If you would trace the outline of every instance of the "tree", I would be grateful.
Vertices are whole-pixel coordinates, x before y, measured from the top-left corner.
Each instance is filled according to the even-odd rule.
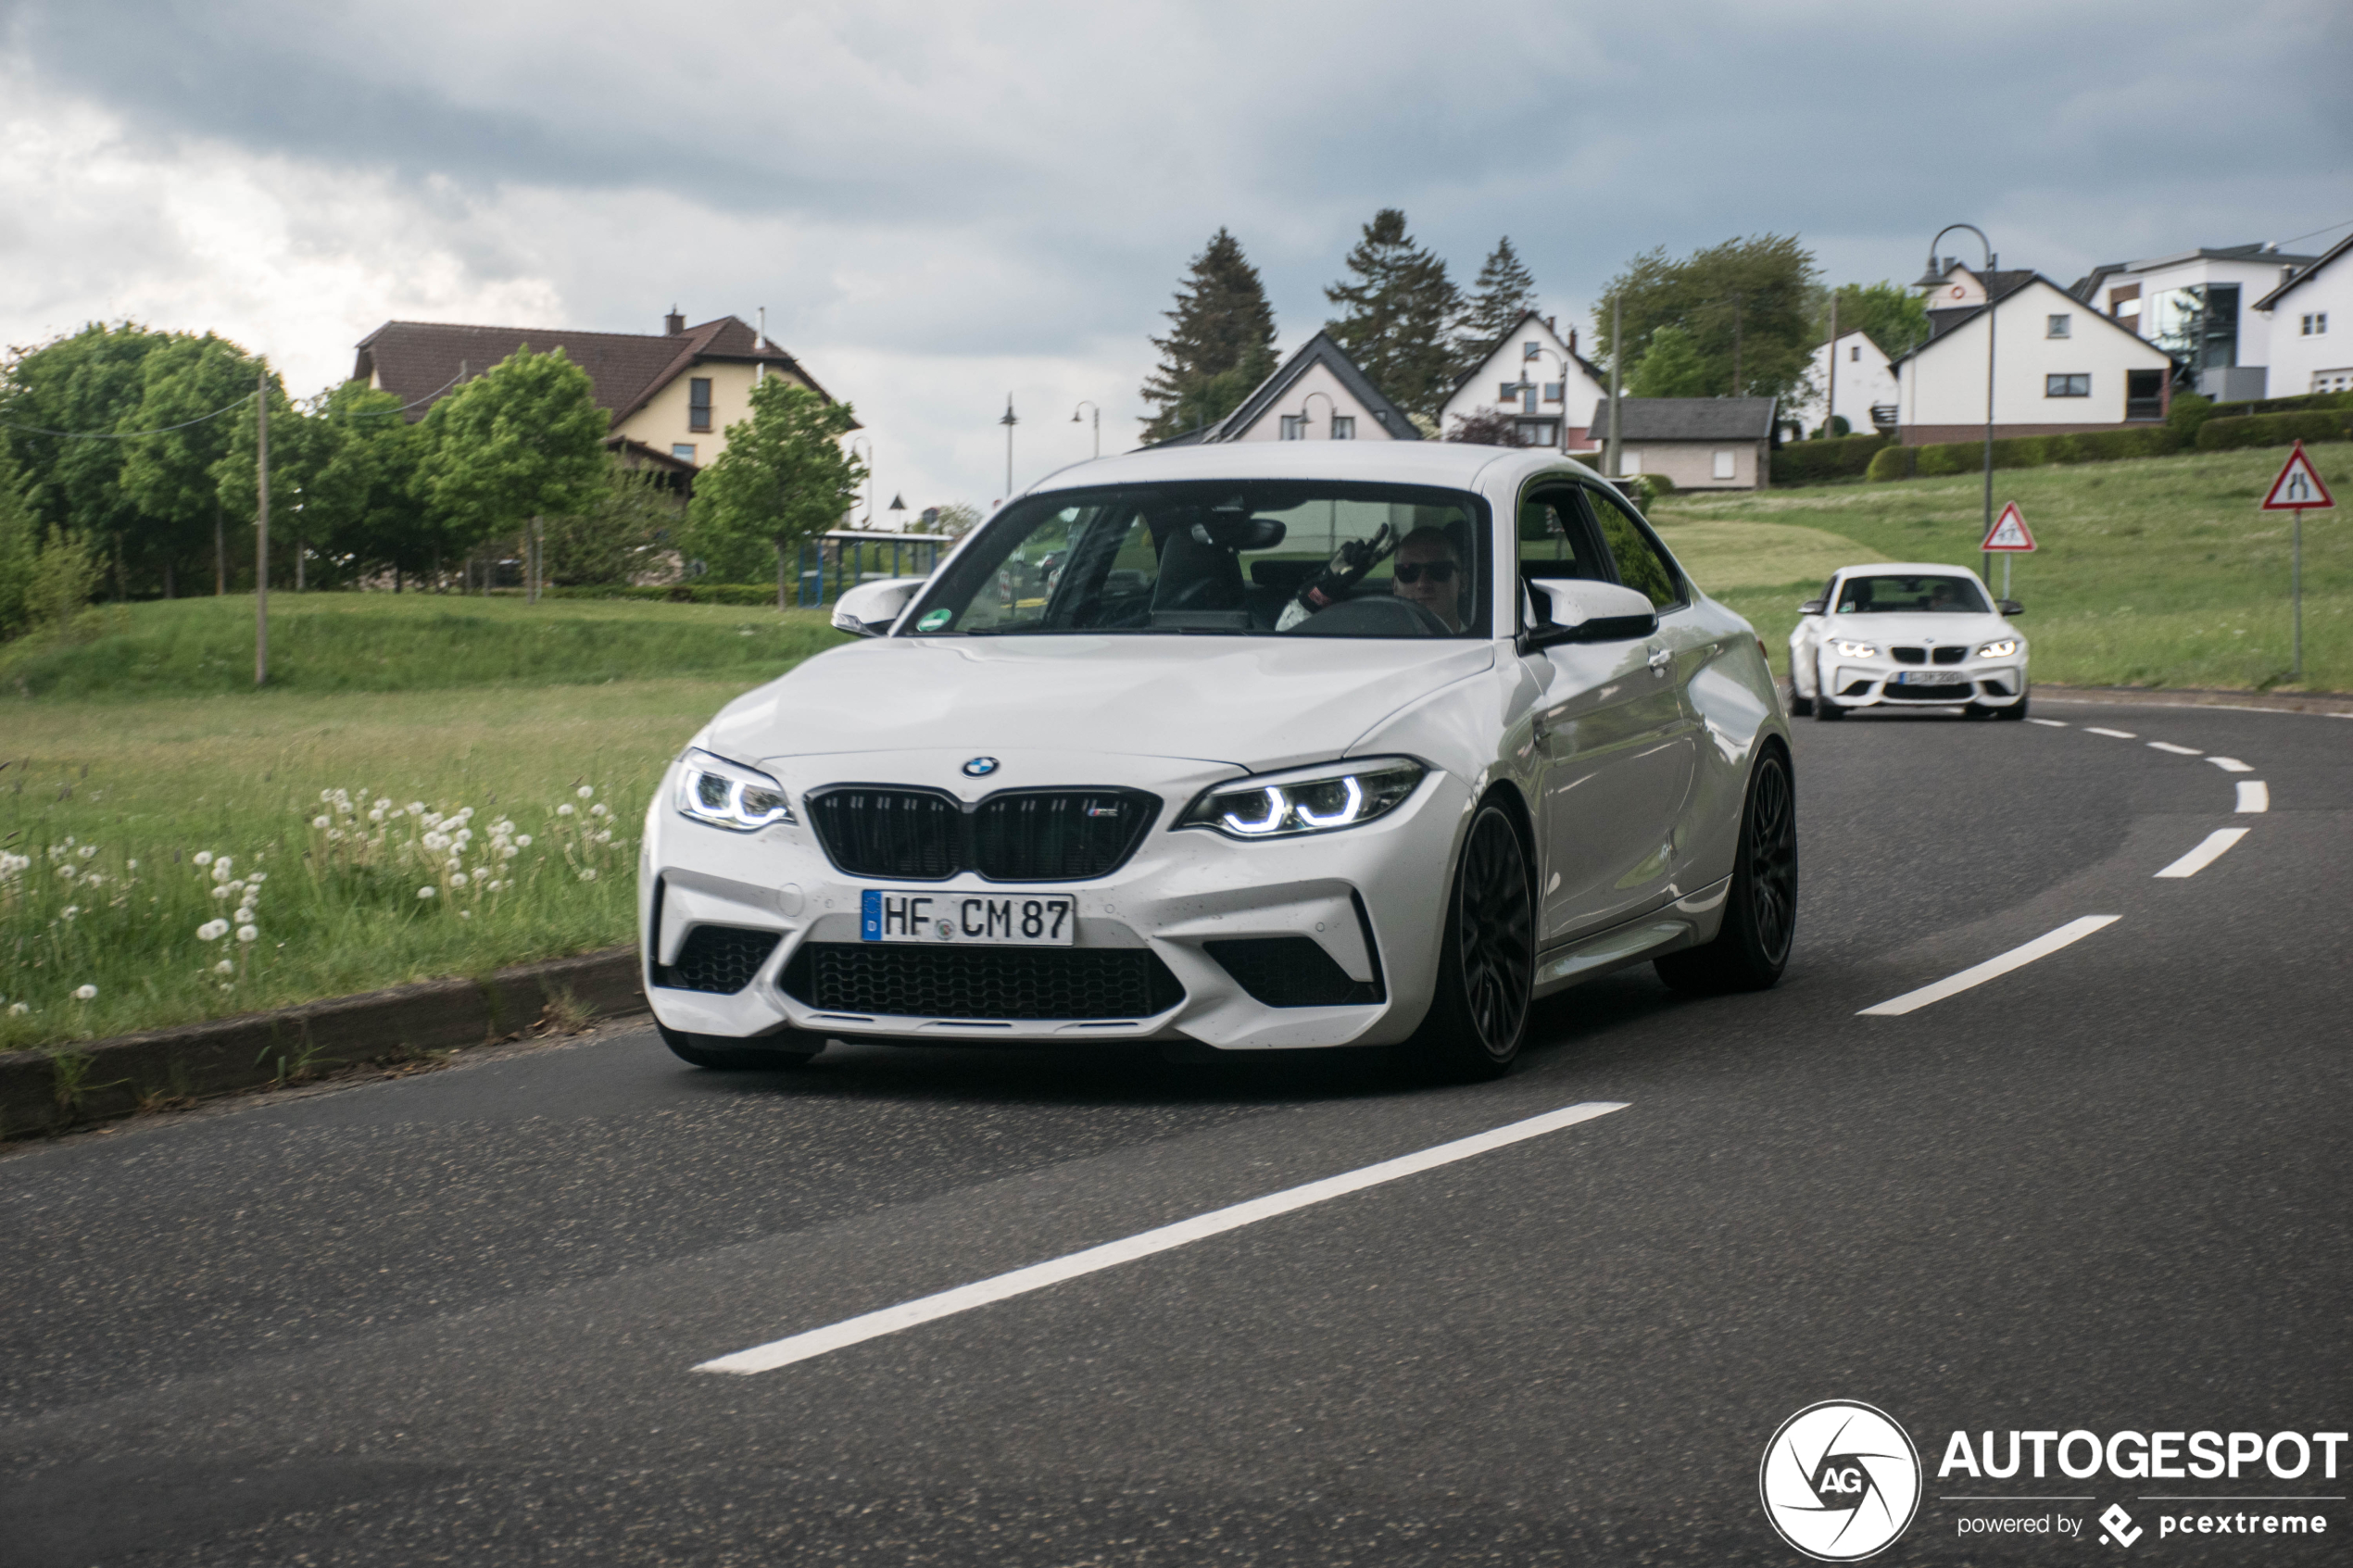
[[[1506,446],[1518,445],[1516,422],[1509,413],[1492,409],[1466,416],[1458,416],[1442,440],[1454,443]]]
[[[143,368],[145,358],[172,339],[126,320],[113,325],[95,323],[31,350],[15,350],[0,377],[0,420],[9,424],[14,451],[25,476],[25,498],[40,529],[61,529],[86,541],[119,541],[138,523],[137,508],[122,495],[123,442],[104,437],[140,427],[134,417],[145,392]]]
[[[1364,228],[1361,240],[1345,259],[1353,280],[1327,285],[1325,295],[1342,314],[1326,323],[1326,330],[1383,394],[1409,414],[1433,419],[1453,386],[1453,350],[1446,334],[1461,313],[1460,295],[1441,258],[1414,244],[1402,209],[1381,209]]]
[[[1662,325],[1655,330],[1630,376],[1625,379],[1624,389],[1627,395],[1644,397],[1691,397],[1710,395],[1717,385],[1714,370],[1704,361],[1690,335],[1675,325]]]
[[[1504,236],[1484,264],[1455,329],[1453,370],[1456,380],[1477,368],[1503,335],[1511,330],[1537,303],[1535,281],[1518,257],[1508,236]]]
[[[384,569],[418,572],[430,566],[438,542],[418,473],[426,448],[423,430],[406,421],[398,396],[355,380],[314,397],[307,410],[289,402],[273,380],[270,439],[273,554],[307,553],[307,585],[334,586]],[[243,521],[257,513],[257,433],[250,416],[240,420],[213,476],[222,510]]]
[[[1844,284],[1834,290],[1837,329],[1842,335],[1860,329],[1889,358],[1899,357],[1929,337],[1929,325],[1925,303],[1919,295],[1887,281],[1869,285]],[[1830,320],[1828,298],[1817,314],[1816,342],[1828,342]]]
[[[686,508],[684,498],[656,471],[628,469],[616,456],[610,460],[603,484],[584,510],[548,521],[545,536],[547,580],[559,585],[624,584],[653,564],[654,555],[677,540]]]
[[[1222,226],[1191,263],[1176,295],[1176,308],[1164,313],[1172,325],[1167,335],[1151,340],[1163,358],[1141,389],[1142,398],[1158,409],[1145,423],[1144,440],[1161,441],[1226,417],[1276,368],[1275,321],[1257,270],[1249,263],[1238,241]]]
[[[1794,237],[1769,235],[1726,243],[1674,261],[1661,247],[1634,257],[1613,282],[1595,309],[1600,345],[1608,354],[1617,351],[1610,325],[1612,297],[1622,310],[1626,374],[1635,374],[1659,327],[1680,328],[1705,370],[1700,395],[1789,396],[1809,384],[1812,350],[1819,340],[1813,328],[1817,272],[1812,257]]]
[[[210,556],[221,508],[215,471],[243,427],[250,433],[258,361],[233,342],[208,333],[201,337],[173,333],[147,353],[141,363],[142,398],[126,417],[127,427],[146,433],[121,442],[120,496],[136,514],[124,552],[149,580],[159,579],[164,597],[176,596],[180,568],[198,565]]]
[[[853,503],[867,468],[841,444],[856,424],[850,408],[778,376],[764,380],[752,390],[750,420],[727,427],[725,450],[699,477],[688,515],[694,546],[718,571],[724,566],[736,569],[763,545],[774,551],[779,610],[787,608],[788,561],[803,540],[836,525]]]
[[[596,403],[587,373],[571,363],[562,348],[538,355],[526,346],[434,404],[422,422],[430,447],[418,474],[422,495],[430,501],[429,533],[434,536],[436,565],[444,550],[453,558],[536,518],[580,511],[591,502],[608,470],[604,441],[610,420]]]
[[[37,555],[37,539],[32,513],[24,495],[21,472],[13,459],[5,432],[0,432],[0,641],[23,633],[28,624],[28,601],[32,590]]]

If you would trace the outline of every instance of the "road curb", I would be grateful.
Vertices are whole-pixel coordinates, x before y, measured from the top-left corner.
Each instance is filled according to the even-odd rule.
[[[2265,710],[2353,715],[2353,694],[2330,692],[2311,693],[2277,693],[2223,689],[2108,687],[2078,688],[2035,683],[2030,691],[2038,699],[2145,705],[2259,709]]]
[[[638,952],[634,947],[508,968],[482,980],[439,979],[259,1013],[39,1050],[0,1053],[0,1138],[53,1132],[132,1114],[145,1102],[180,1101],[317,1075],[341,1066],[405,1061],[510,1037],[557,1010],[575,1013],[574,1022],[645,1011]]]

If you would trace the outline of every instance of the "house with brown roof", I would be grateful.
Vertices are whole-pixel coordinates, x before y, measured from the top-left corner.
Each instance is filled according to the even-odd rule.
[[[353,378],[401,396],[412,420],[422,418],[431,403],[525,346],[540,354],[559,347],[591,378],[596,401],[612,419],[607,444],[632,467],[648,467],[689,477],[724,450],[726,427],[749,418],[750,390],[763,376],[784,376],[833,401],[795,358],[739,318],[725,316],[690,328],[673,307],[661,335],[390,320],[359,342]]]

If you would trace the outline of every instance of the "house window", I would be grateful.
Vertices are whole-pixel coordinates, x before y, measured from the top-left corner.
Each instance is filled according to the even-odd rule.
[[[1516,381],[1506,381],[1500,383],[1496,401],[1500,404],[1514,402],[1519,395],[1519,383]]]
[[[2158,370],[2127,370],[2127,386],[2126,420],[2153,420],[2164,417],[2163,384],[2165,372]]]
[[[1860,355],[1859,345],[1850,346],[1850,362],[1859,362]]]
[[[1304,440],[1305,416],[1286,415],[1280,417],[1279,439],[1286,441]]]
[[[1531,382],[1523,382],[1518,383],[1522,394],[1522,412],[1531,414],[1538,412],[1538,385]]]
[[[1556,421],[1549,420],[1523,420],[1516,421],[1516,435],[1519,445],[1529,447],[1552,447],[1558,444],[1558,427]]]
[[[712,381],[709,378],[689,378],[689,429],[701,433],[712,430]]]
[[[1539,342],[1531,340],[1525,343],[1523,346],[1523,358],[1531,360],[1539,358],[1541,351],[1541,347]]]
[[[1334,440],[1352,440],[1355,438],[1355,417],[1334,415],[1331,420],[1330,438]]]
[[[2067,339],[2071,337],[2071,314],[2051,314],[2047,318],[2046,337],[2052,339]]]
[[[2353,370],[2336,370],[2315,372],[2312,377],[2310,390],[2314,393],[2336,392],[2353,390]]]
[[[674,444],[670,452],[674,459],[692,464],[696,459],[697,446],[693,444]]]
[[[1544,402],[1558,403],[1563,399],[1563,383],[1557,382],[1542,383],[1542,395]]]
[[[2087,373],[2046,375],[2046,397],[2089,397],[2091,376]]]
[[[2301,320],[2301,335],[2307,336],[2324,335],[2327,330],[2327,316],[2325,312],[2305,314]]]
[[[1632,448],[1622,448],[1618,474],[1620,478],[1642,472],[1642,454],[1641,450]]]
[[[1736,455],[1731,449],[1717,449],[1713,455],[1713,477],[1718,480],[1731,480],[1736,478]]]

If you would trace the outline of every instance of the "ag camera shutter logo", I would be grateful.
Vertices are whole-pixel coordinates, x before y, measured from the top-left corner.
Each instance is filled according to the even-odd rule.
[[[1785,1421],[1768,1445],[1759,1473],[1760,1496],[1768,1521],[1786,1543],[1806,1557],[1821,1562],[1848,1562],[1869,1558],[1897,1540],[1915,1517],[1922,1494],[1922,1466],[1916,1448],[1900,1424],[1875,1406],[1832,1399],[1809,1406]]]

